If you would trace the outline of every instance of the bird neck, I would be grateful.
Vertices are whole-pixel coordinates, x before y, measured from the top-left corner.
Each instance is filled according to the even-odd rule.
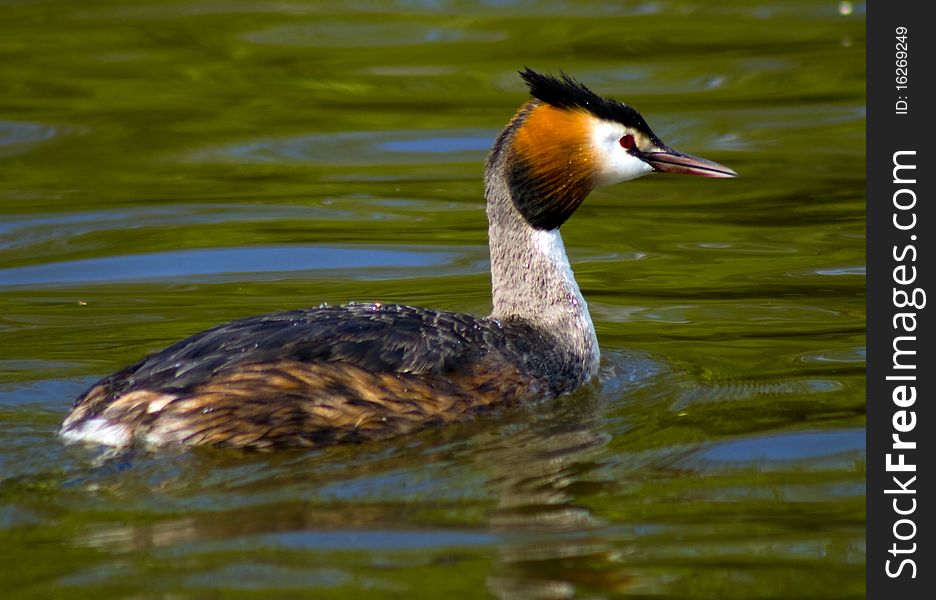
[[[586,380],[597,372],[599,352],[595,331],[587,306],[575,279],[558,229],[538,229],[529,224],[518,208],[507,175],[508,161],[501,161],[492,155],[485,178],[492,278],[493,318],[501,320],[519,319],[553,334],[564,353],[574,361]]]

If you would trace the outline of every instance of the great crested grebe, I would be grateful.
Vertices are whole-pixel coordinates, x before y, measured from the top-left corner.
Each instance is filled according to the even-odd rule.
[[[712,177],[735,177],[735,171],[716,163],[680,153],[665,146],[633,107],[598,95],[567,75],[557,78],[526,69],[520,73],[533,98],[522,105],[497,138],[484,166],[492,278],[493,312],[485,317],[397,305],[352,305],[288,311],[235,321],[198,333],[96,383],[76,401],[60,430],[65,439],[117,446],[187,444],[256,448],[301,447],[385,437],[466,419],[480,412],[534,400],[550,399],[576,390],[597,373],[600,351],[588,309],[572,273],[558,229],[595,187],[631,180],[655,171]]]

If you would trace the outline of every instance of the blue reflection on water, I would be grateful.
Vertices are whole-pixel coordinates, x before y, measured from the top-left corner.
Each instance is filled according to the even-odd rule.
[[[695,456],[706,460],[724,462],[763,462],[808,460],[836,455],[864,452],[865,446],[865,429],[852,429],[848,430],[801,432],[766,436],[730,441],[713,445]]]
[[[341,269],[436,267],[450,264],[461,255],[453,251],[407,250],[376,248],[286,247],[244,247],[189,250],[76,260],[5,269],[0,270],[0,287],[31,285],[49,285],[94,282],[109,282],[171,278],[182,278],[186,276]]]

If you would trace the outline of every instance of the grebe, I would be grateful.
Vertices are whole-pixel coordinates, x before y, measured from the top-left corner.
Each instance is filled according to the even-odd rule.
[[[662,143],[635,108],[600,96],[567,75],[557,78],[527,69],[519,73],[532,94],[499,134],[487,159],[484,177],[492,278],[493,313],[485,317],[397,305],[354,305],[295,310],[238,320],[198,333],[96,383],[76,401],[60,430],[65,439],[116,446],[182,444],[254,448],[301,447],[386,437],[465,419],[485,411],[574,392],[597,373],[600,353],[592,321],[567,259],[559,229],[594,187],[631,180],[655,171],[712,177],[734,177],[737,173],[722,165],[674,151]]]

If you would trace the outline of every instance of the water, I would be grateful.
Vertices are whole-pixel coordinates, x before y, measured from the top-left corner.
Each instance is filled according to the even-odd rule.
[[[666,0],[627,2],[275,2],[184,0],[176,2],[13,2],[0,6],[0,588],[4,598],[87,597],[178,598],[230,597],[661,598],[864,597],[864,4],[797,0],[701,3]],[[251,313],[373,299],[481,313],[490,310],[480,169],[487,146],[525,96],[515,70],[525,66],[569,73],[640,108],[664,142],[735,168],[743,177],[729,181],[656,176],[594,193],[562,231],[593,314],[604,356],[601,380],[575,396],[484,420],[378,444],[264,455],[204,449],[118,455],[63,445],[54,433],[75,396],[96,379],[197,330]]]

